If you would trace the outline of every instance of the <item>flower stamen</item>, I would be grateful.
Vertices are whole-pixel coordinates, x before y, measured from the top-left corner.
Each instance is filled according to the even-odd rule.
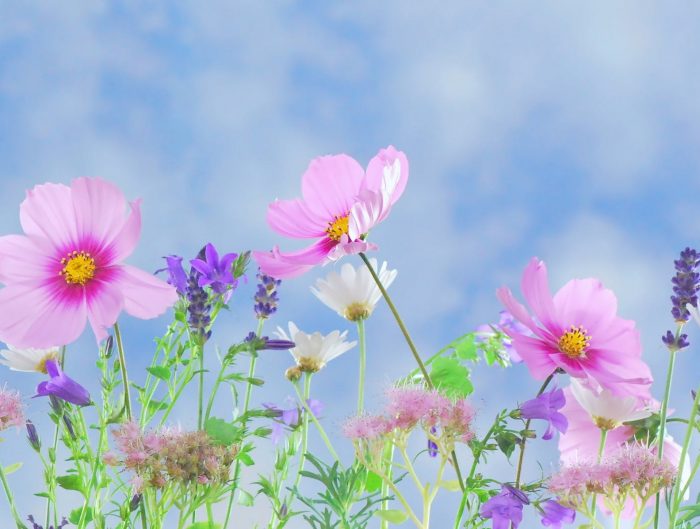
[[[566,331],[561,337],[558,342],[558,347],[560,351],[570,358],[575,359],[581,358],[586,356],[586,350],[589,345],[591,339],[586,330],[581,326],[576,327],[572,325],[569,331]]]
[[[72,284],[84,286],[89,281],[94,278],[96,267],[95,259],[89,253],[82,251],[73,251],[65,258],[61,259],[62,269],[59,273],[68,284]]]
[[[347,235],[349,231],[349,215],[342,216],[336,216],[333,221],[329,222],[326,231],[328,237],[334,241],[339,242],[343,235]]]

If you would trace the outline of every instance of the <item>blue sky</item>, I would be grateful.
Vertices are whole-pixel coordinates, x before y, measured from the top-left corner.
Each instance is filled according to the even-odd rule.
[[[225,250],[269,247],[280,240],[265,225],[265,206],[273,199],[297,196],[301,174],[315,155],[346,152],[364,164],[382,147],[392,143],[407,153],[412,167],[408,189],[389,220],[373,233],[379,255],[400,271],[392,291],[424,355],[479,324],[496,318],[499,307],[493,292],[502,283],[517,287],[522,269],[533,254],[548,262],[553,289],[573,277],[598,277],[618,294],[621,315],[639,322],[647,360],[660,380],[667,360],[658,338],[669,327],[668,299],[674,256],[685,245],[698,245],[697,199],[700,188],[700,115],[697,24],[700,7],[691,2],[666,5],[632,2],[547,3],[427,2],[410,6],[405,2],[164,2],[44,2],[0,3],[0,223],[2,233],[18,232],[17,208],[27,188],[45,181],[68,182],[76,176],[99,175],[118,183],[129,197],[143,197],[143,241],[131,261],[150,271],[160,266],[160,256],[172,253],[191,255],[208,240]],[[382,387],[414,366],[386,310],[378,310],[369,324],[370,401],[378,406]],[[283,285],[283,306],[274,325],[294,319],[303,329],[328,331],[345,325],[313,298],[307,289],[323,269]],[[537,387],[522,367],[508,372],[477,370],[475,399],[487,418],[502,403],[527,399]],[[355,382],[342,376],[357,360],[349,353],[317,377],[318,397],[329,403],[327,426],[333,431],[353,409]],[[248,284],[215,339],[224,347],[252,326],[248,301],[253,286]],[[165,323],[125,320],[135,370],[147,361],[145,347]],[[690,387],[698,380],[693,348],[679,359],[675,406],[682,414]],[[290,391],[279,381],[290,360],[276,355],[260,367],[270,383],[262,400],[280,400]],[[70,354],[75,376],[92,377],[92,342],[86,336]],[[36,381],[5,371],[0,378],[29,392]],[[9,434],[7,444],[23,447],[22,438]],[[32,401],[30,410],[40,414],[44,404]],[[183,408],[180,421],[191,420]]]

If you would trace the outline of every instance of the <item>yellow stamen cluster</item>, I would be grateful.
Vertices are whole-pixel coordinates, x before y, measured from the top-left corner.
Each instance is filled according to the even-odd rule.
[[[585,357],[587,348],[591,339],[586,330],[581,326],[575,327],[572,325],[569,331],[566,331],[561,337],[558,342],[558,347],[560,351],[570,358],[575,359]]]
[[[58,356],[58,350],[50,350],[40,360],[35,367],[35,371],[40,372],[47,375],[47,370],[46,363],[50,360],[57,360]]]
[[[326,230],[327,235],[328,233],[329,238],[335,241],[340,241],[342,236],[348,234],[349,228],[349,214],[344,216],[336,216],[334,220],[328,224],[328,228]]]
[[[61,259],[62,269],[59,273],[68,284],[80,285],[84,285],[94,277],[96,268],[96,264],[94,259],[89,253],[81,251],[73,251],[65,258]]]

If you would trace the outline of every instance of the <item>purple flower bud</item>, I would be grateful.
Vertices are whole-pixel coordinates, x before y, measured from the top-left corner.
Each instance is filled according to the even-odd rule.
[[[39,436],[36,428],[32,421],[28,420],[26,422],[27,437],[30,444],[35,451],[39,452],[41,448],[41,444]]]
[[[105,343],[103,347],[102,353],[105,358],[110,358],[112,354],[113,350],[114,340],[112,335],[109,335],[105,342]]]
[[[70,403],[81,406],[85,406],[91,403],[90,395],[86,389],[78,383],[66,375],[61,369],[59,363],[54,360],[48,360],[46,363],[46,368],[51,380],[42,382],[37,387],[37,396],[47,396],[52,395]]]
[[[689,346],[690,345],[687,339],[687,334],[680,334],[677,338],[672,331],[668,330],[666,334],[662,336],[662,342],[666,345],[669,350],[673,352],[678,351]]]
[[[130,501],[129,506],[130,511],[133,512],[137,509],[140,503],[142,498],[142,494],[138,493],[133,496]]]
[[[429,437],[428,440],[428,455],[431,457],[436,457],[438,453],[438,447],[436,443]],[[430,428],[430,433],[434,435],[435,434],[437,433],[437,428],[434,426]]]
[[[73,440],[76,440],[77,438],[73,425],[72,421],[71,420],[67,414],[63,414],[63,420],[67,430],[70,436]]]
[[[280,509],[279,514],[279,518],[283,520],[283,519],[287,517],[288,513],[288,508],[286,503],[283,503]]]

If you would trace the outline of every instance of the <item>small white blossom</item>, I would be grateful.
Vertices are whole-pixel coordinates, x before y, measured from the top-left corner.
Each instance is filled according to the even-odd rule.
[[[35,349],[31,348],[25,349],[18,349],[7,343],[8,349],[0,350],[0,354],[5,360],[0,360],[0,364],[6,365],[12,370],[18,371],[46,373],[46,362],[49,360],[54,360],[58,358],[59,351],[58,347],[43,349]]]
[[[652,413],[650,409],[639,402],[636,397],[622,397],[612,394],[608,389],[590,389],[573,377],[571,383],[571,389],[574,396],[579,403],[590,415],[597,426],[602,429],[612,430],[624,423],[649,417]]]
[[[346,352],[355,346],[358,342],[345,342],[348,332],[334,331],[325,336],[318,332],[308,334],[300,330],[293,322],[289,322],[289,336],[285,333],[283,329],[279,327],[276,333],[279,338],[292,341],[297,345],[290,351],[301,371],[315,373],[325,366],[328,362]]]

